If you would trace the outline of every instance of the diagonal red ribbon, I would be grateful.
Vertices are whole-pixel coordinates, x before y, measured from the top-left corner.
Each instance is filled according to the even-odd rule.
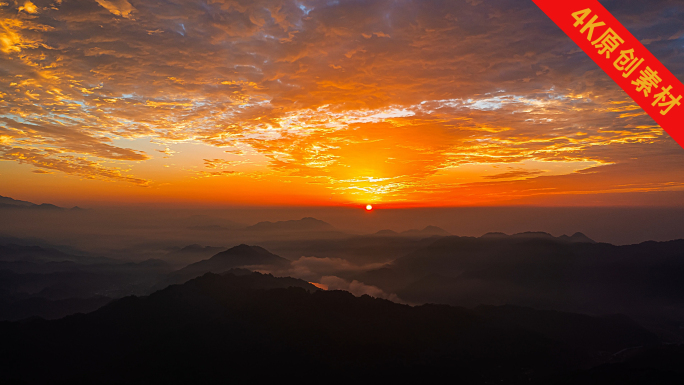
[[[612,79],[682,147],[684,147],[684,85],[620,23],[596,0],[533,0],[568,36],[604,70]]]

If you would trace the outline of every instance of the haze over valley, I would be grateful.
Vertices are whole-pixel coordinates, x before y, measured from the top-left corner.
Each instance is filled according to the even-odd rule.
[[[543,231],[491,232],[475,236],[462,236],[433,225],[409,227],[418,220],[406,214],[404,222],[374,221],[383,228],[363,232],[364,226],[345,228],[307,215],[296,219],[248,222],[246,212],[258,219],[258,210],[194,211],[154,210],[70,209],[4,199],[0,254],[0,320],[0,331],[22,354],[4,358],[4,379],[19,378],[38,384],[47,378],[23,375],[23,367],[33,354],[55,354],[43,345],[25,345],[24,335],[54,330],[43,336],[54,345],[62,337],[98,341],[101,358],[92,367],[69,370],[59,360],[48,364],[62,381],[75,380],[74,374],[93,380],[130,381],[141,374],[152,383],[170,381],[177,368],[141,368],[130,359],[113,372],[111,354],[132,355],[126,342],[106,340],[112,324],[125,339],[142,333],[147,354],[165,355],[155,341],[161,337],[193,341],[208,352],[218,348],[215,344],[237,344],[250,355],[291,346],[285,341],[254,344],[250,340],[266,333],[279,340],[294,332],[307,334],[293,357],[317,362],[322,374],[345,361],[345,379],[368,373],[390,377],[413,376],[429,367],[435,375],[455,365],[462,368],[465,377],[481,381],[496,379],[519,382],[524,374],[534,381],[592,378],[603,371],[624,373],[623,365],[648,365],[650,354],[665,355],[677,361],[683,352],[674,348],[684,342],[684,291],[679,281],[684,272],[684,240],[651,241],[622,245],[600,242],[581,232],[553,235]],[[345,339],[374,334],[358,347],[392,339],[403,353],[378,352],[363,359],[376,363],[366,369],[356,348],[348,347],[345,355],[316,355],[318,339],[336,327],[324,319],[346,312]],[[419,323],[438,322],[439,337],[423,336],[414,341],[396,339],[414,316]],[[204,371],[209,382],[221,378],[220,369],[202,355],[177,363],[193,376]],[[305,331],[291,325],[294,316],[281,306],[299,307],[320,329]],[[332,222],[349,223],[360,217],[383,214],[358,210],[358,214],[327,212]],[[236,329],[228,334],[204,323],[222,314],[224,305],[234,314],[220,322]],[[451,346],[437,351],[431,361],[415,361],[423,346],[433,346],[438,340]],[[501,344],[508,338],[518,339],[530,356],[505,353]],[[263,361],[287,374],[300,364],[271,357]],[[471,343],[446,332],[448,325],[464,325],[460,332],[473,333]],[[260,321],[243,330],[239,320],[262,313]],[[172,325],[156,333],[156,319],[168,316]],[[483,376],[491,362],[506,363],[499,372]],[[478,353],[473,343],[486,346],[499,353]],[[71,351],[76,362],[87,362],[81,351]],[[539,209],[529,209],[530,221],[539,221]],[[448,215],[459,210],[447,210],[440,223],[458,220]],[[379,364],[400,358],[411,365]],[[613,355],[630,348],[635,352],[625,357]],[[661,374],[669,379],[675,369],[668,367]],[[93,329],[91,338],[76,330]],[[223,359],[245,360],[231,353]],[[340,342],[324,342],[332,350]],[[503,208],[498,215],[504,215],[512,209]],[[194,334],[205,328],[205,337]],[[246,368],[255,364],[242,360]]]

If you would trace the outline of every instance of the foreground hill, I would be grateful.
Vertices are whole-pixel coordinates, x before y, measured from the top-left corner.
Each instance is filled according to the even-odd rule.
[[[548,383],[557,379],[587,378],[586,369],[610,361],[618,351],[639,345],[647,352],[658,348],[656,337],[624,318],[602,318],[516,308],[471,310],[441,305],[408,306],[366,296],[356,297],[341,291],[321,291],[305,281],[259,274],[207,274],[181,285],[174,285],[145,297],[128,297],[115,301],[92,313],[51,321],[0,322],[0,382],[14,380],[26,383],[171,384],[281,381],[288,378],[306,382],[323,381],[331,383],[433,381],[447,379],[470,384],[501,383]],[[652,369],[666,379],[681,380],[681,371],[668,367]],[[610,367],[605,371],[623,373],[619,368]]]

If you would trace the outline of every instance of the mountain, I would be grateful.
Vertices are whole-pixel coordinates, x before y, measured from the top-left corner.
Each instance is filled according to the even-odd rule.
[[[562,239],[566,239],[570,242],[581,243],[596,243],[596,242],[580,232],[577,232],[572,235],[573,236],[567,237],[565,234],[557,238]]]
[[[335,231],[334,227],[328,223],[311,217],[306,217],[299,220],[293,220],[272,222],[268,221],[260,222],[252,226],[248,226],[245,230],[250,231],[257,232],[302,232],[325,231]]]
[[[162,258],[165,260],[176,265],[186,266],[189,264],[197,262],[202,260],[207,259],[220,252],[227,249],[224,247],[202,246],[198,244],[192,244],[181,248],[174,248]]]
[[[255,273],[243,275],[209,273],[180,285],[171,286],[145,297],[128,297],[114,301],[94,312],[50,321],[33,319],[20,322],[0,322],[0,382],[30,383],[217,384],[229,382],[280,381],[284,378],[297,378],[336,383],[441,381],[448,375],[468,384],[504,383],[509,384],[542,384],[580,373],[609,361],[613,354],[633,346],[660,349],[653,335],[622,319],[602,318],[515,308],[471,310],[443,305],[408,306],[366,296],[356,297],[344,291],[321,291],[304,281]],[[662,352],[660,366],[644,363],[644,367],[656,375],[682,379],[666,358],[679,357],[675,353]],[[574,338],[586,332],[586,338]]]
[[[12,198],[8,197],[0,196],[0,209],[4,208],[7,209],[28,209],[51,210],[66,210],[66,209],[55,205],[46,203],[38,204],[26,201],[16,200]],[[78,207],[74,207],[74,208],[70,210],[77,211],[86,211]]]
[[[540,333],[549,338],[561,341],[578,349],[589,351],[602,351],[619,352],[625,346],[653,346],[658,344],[657,338],[628,317],[621,315],[594,316],[548,310],[538,310],[527,307],[506,305],[502,306],[486,306],[482,305],[473,309],[474,313],[493,322],[500,322],[518,327],[531,332]]]
[[[496,239],[506,238],[510,236],[506,234],[501,232],[489,232],[479,237],[482,238],[498,238]]]
[[[25,207],[29,207],[36,206],[35,204],[30,202],[18,200],[13,199],[8,197],[0,196],[0,207],[10,206]]]
[[[445,237],[434,240],[429,245],[408,253],[382,268],[359,273],[347,278],[380,288],[411,303],[441,303],[463,306],[476,306],[480,304],[501,305],[507,304],[591,314],[623,313],[650,327],[671,335],[671,342],[684,341],[684,331],[678,326],[684,324],[684,286],[680,284],[684,271],[684,240],[661,242],[646,242],[635,245],[616,246],[603,243],[591,243],[582,235],[574,235],[572,241],[547,235],[529,233],[519,236],[491,235],[479,238],[467,237]]]
[[[36,246],[28,246],[13,244],[0,244],[0,261],[38,261],[42,262],[55,261],[78,261],[86,259],[86,257],[72,255],[53,249]]]
[[[552,240],[550,239],[574,243],[597,243],[579,231],[571,236],[563,235],[557,237],[545,232],[526,232],[509,235],[499,232],[491,232],[483,235],[479,238],[488,239],[502,239],[506,238],[529,239],[545,239]]]
[[[191,215],[193,216],[181,217],[172,220],[172,222],[179,226],[194,230],[203,231],[224,231],[240,229],[243,229],[247,226],[224,218],[206,215]]]
[[[413,229],[401,232],[400,235],[403,236],[422,236],[426,237],[433,236],[448,236],[452,234],[438,227],[430,225],[421,230]]]
[[[209,252],[217,249],[221,249],[221,247],[202,246],[198,244],[192,244],[187,246],[186,246],[177,251],[181,252],[179,253],[198,253]]]
[[[408,230],[398,233],[392,230],[387,229],[376,232],[371,236],[390,236],[394,237],[398,236],[407,237],[420,237],[443,236],[448,236],[452,234],[438,227],[430,225],[421,230],[415,229]]]
[[[54,244],[39,238],[22,238],[0,235],[0,245],[35,246],[45,249],[53,249],[69,255],[84,257],[95,258],[88,253],[68,245]]]
[[[371,263],[385,263],[390,262],[408,253],[429,245],[435,240],[429,237],[406,237],[393,233],[370,234],[355,236],[346,235],[338,237],[334,237],[307,239],[260,240],[259,244],[274,253],[287,259],[294,261],[303,256],[313,256],[321,258],[339,258],[361,266]]]
[[[38,263],[59,262],[69,261],[84,264],[107,263],[118,263],[117,261],[106,257],[101,257],[90,255],[78,250],[65,246],[51,245],[43,241],[37,240],[24,240],[16,238],[8,238],[0,237],[0,261],[8,262],[11,261],[34,262]]]
[[[247,266],[261,266],[265,265],[272,266],[286,266],[291,263],[287,260],[269,252],[264,248],[257,246],[250,246],[242,244],[219,253],[208,259],[191,264],[178,272],[201,272],[201,274],[208,272],[212,272],[219,273],[233,268]]]
[[[173,269],[168,263],[160,260],[149,260],[137,263],[101,263],[85,264],[69,261],[56,262],[22,261],[0,262],[0,302],[10,303],[16,301],[32,298],[43,298],[51,300],[57,300],[79,298],[83,299],[102,296],[117,298],[133,294],[149,293],[150,288],[159,281],[166,278]]]
[[[0,320],[12,321],[26,319],[32,317],[38,317],[46,319],[58,319],[70,315],[78,313],[86,313],[94,311],[112,301],[111,298],[99,296],[101,297],[81,298],[72,298],[57,300],[51,300],[44,298],[32,298],[11,302],[0,302]]]
[[[383,229],[385,230],[381,230],[371,235],[378,236],[389,236],[394,237],[400,235],[397,232],[389,229]]]
[[[161,287],[173,283],[180,283],[209,272],[214,273],[222,273],[231,269],[243,267],[271,267],[284,268],[290,266],[290,261],[271,253],[262,247],[242,244],[219,253],[208,259],[193,263],[179,270],[172,273],[167,280],[162,281],[157,287]]]

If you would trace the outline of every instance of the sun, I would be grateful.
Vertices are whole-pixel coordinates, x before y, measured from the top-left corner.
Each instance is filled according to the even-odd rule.
[[[371,211],[373,208],[373,206],[369,204],[368,205],[367,204],[365,208],[367,211]]]

